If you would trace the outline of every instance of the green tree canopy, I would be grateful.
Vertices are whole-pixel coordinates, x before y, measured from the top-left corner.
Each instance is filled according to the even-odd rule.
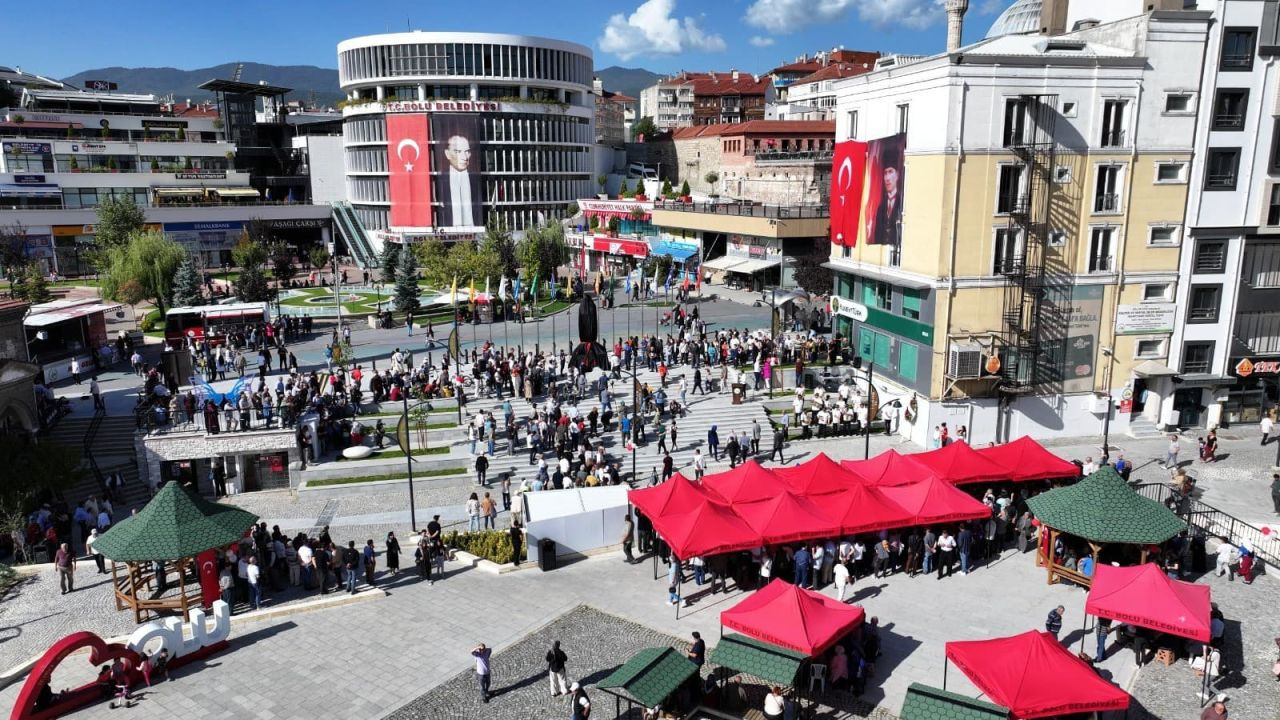
[[[394,281],[400,252],[399,246],[394,243],[384,241],[380,260],[381,278],[383,282],[389,282]]]
[[[134,232],[124,244],[107,248],[104,257],[104,270],[101,281],[102,296],[121,302],[136,304],[141,301],[152,301],[163,315],[171,303],[173,279],[176,271],[186,254],[182,247],[163,233],[158,231]]]
[[[81,466],[81,454],[78,449],[53,442],[30,443],[14,433],[0,434],[0,465],[6,469],[6,479],[0,486],[0,531],[7,535],[13,531],[24,528],[27,513],[34,508],[40,495],[44,493],[56,494],[70,489],[83,478],[85,471]]]
[[[553,279],[558,268],[569,261],[569,251],[564,234],[564,229],[559,222],[527,229],[524,238],[517,247],[517,255],[525,277],[531,282],[535,275],[541,282]]]
[[[633,141],[639,142],[642,135],[646,141],[650,139],[657,134],[657,129],[652,117],[646,116],[636,121],[632,126],[632,137]]]
[[[308,259],[314,269],[323,269],[330,263],[330,254],[325,247],[317,246],[311,250]]]
[[[143,230],[145,225],[145,215],[143,209],[138,206],[130,196],[122,197],[108,197],[98,206],[95,234],[95,240],[100,251],[106,256],[111,249],[123,246],[128,243],[131,236]]]
[[[278,286],[283,287],[284,283],[294,276],[294,252],[284,240],[275,239],[266,248],[270,263],[273,278],[277,281]]]
[[[48,302],[53,299],[46,279],[38,264],[32,262],[26,267],[25,299],[32,304]]]
[[[11,226],[0,227],[0,271],[12,282],[25,271],[28,260],[26,256],[28,238],[26,229],[20,222]]]
[[[201,277],[191,254],[187,252],[176,270],[173,282],[173,302],[175,307],[197,306],[203,304],[203,296],[201,288]]]
[[[682,183],[681,190],[681,196],[685,197],[689,196],[691,191],[687,179]]]
[[[398,262],[394,293],[395,305],[397,310],[403,312],[409,312],[417,310],[420,304],[419,297],[417,266],[414,250],[410,244],[406,242],[402,248]]]
[[[514,277],[518,270],[519,264],[516,245],[510,232],[505,229],[498,220],[491,218],[486,227],[486,232],[481,244],[481,252],[496,258],[499,269],[498,276]]]
[[[240,268],[240,273],[234,283],[236,295],[242,302],[263,302],[271,300],[274,296],[266,276],[265,265],[268,260],[268,249],[251,233],[246,231],[232,251],[234,261]]]

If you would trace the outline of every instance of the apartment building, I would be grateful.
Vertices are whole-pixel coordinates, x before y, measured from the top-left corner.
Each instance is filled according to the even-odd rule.
[[[932,57],[895,59],[868,73],[836,82],[837,140],[856,140],[887,151],[867,159],[867,203],[849,202],[860,214],[831,251],[829,266],[835,273],[835,328],[872,367],[884,403],[899,398],[906,409],[900,432],[926,444],[935,425],[967,426],[972,442],[1002,441],[1025,434],[1043,438],[1123,431],[1137,406],[1136,381],[1161,374],[1174,325],[1184,212],[1196,127],[1195,111],[1166,106],[1166,94],[1199,86],[1200,63],[1210,23],[1209,12],[1155,10],[1105,24],[1083,19],[1075,32],[1057,32],[1070,17],[1064,6],[1048,5],[1040,22]],[[1159,406],[1154,387],[1142,400]]]
[[[769,78],[732,70],[728,72],[683,73],[663,79],[641,93],[641,115],[652,117],[658,130],[666,131],[681,127],[742,122],[765,119],[767,106],[775,100],[774,84]]]

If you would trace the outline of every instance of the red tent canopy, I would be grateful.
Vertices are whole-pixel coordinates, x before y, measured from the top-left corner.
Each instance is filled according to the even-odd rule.
[[[651,517],[655,529],[666,541],[679,558],[714,555],[757,547],[763,544],[760,534],[750,528],[743,520],[723,505],[705,500],[693,510],[685,513],[670,513]]]
[[[1085,607],[1086,613],[1193,639],[1207,643],[1211,637],[1210,621],[1211,594],[1210,587],[1172,579],[1156,564],[1149,563],[1138,566],[1118,567],[1099,565],[1096,569]]]
[[[1065,477],[1074,477],[1080,475],[1080,467],[1053,454],[1027,435],[1011,442],[988,448],[979,448],[976,452],[1004,469],[1007,477],[1016,481],[1026,481]]]
[[[680,473],[676,473],[666,481],[651,487],[628,491],[628,498],[631,503],[648,517],[652,518],[669,513],[684,513],[697,509],[700,503],[707,501],[720,501],[707,492],[698,484],[688,479]]]
[[[865,613],[861,607],[848,605],[816,592],[801,589],[782,580],[776,579],[766,587],[750,595],[733,607],[721,613],[721,624],[756,639],[813,656],[820,654],[864,621]]]
[[[814,502],[779,488],[772,499],[760,502],[735,505],[734,512],[768,544],[785,543],[809,538],[833,536],[839,533],[840,525],[834,517],[820,508]]]
[[[879,488],[884,496],[911,513],[915,518],[913,524],[928,524],[987,518],[991,516],[991,509],[954,486],[935,477],[930,478],[913,484]]]
[[[839,495],[824,496],[817,499],[824,509],[831,508],[831,514],[839,521],[842,534],[854,534],[908,526],[914,523],[914,513],[908,510],[886,497],[881,488],[867,485],[859,485],[849,488]]]
[[[702,481],[703,487],[711,491],[725,502],[734,504],[756,502],[773,498],[785,488],[778,476],[761,466],[754,458],[733,469],[704,477]]]
[[[904,485],[916,482],[931,476],[933,472],[914,460],[914,455],[904,455],[890,449],[872,458],[865,460],[843,460],[840,465],[860,477],[868,484],[884,486]]]
[[[946,643],[946,655],[992,702],[1009,708],[1013,717],[1026,719],[1058,715],[1127,709],[1130,699],[1126,692],[1101,677],[1088,665],[1065,648],[1050,634],[1036,630],[1010,637]]]
[[[1007,479],[1010,474],[1006,467],[984,456],[969,446],[966,442],[957,440],[937,449],[912,455],[911,459],[932,471],[934,475],[954,484],[960,484],[984,481]]]
[[[770,468],[772,472],[786,483],[793,492],[810,497],[842,492],[853,486],[863,484],[863,479],[845,468],[825,454],[820,452],[811,459],[795,466]]]

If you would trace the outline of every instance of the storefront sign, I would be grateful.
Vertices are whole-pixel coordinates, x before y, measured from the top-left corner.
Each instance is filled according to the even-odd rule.
[[[1246,378],[1253,374],[1268,375],[1273,375],[1280,374],[1280,360],[1253,360],[1247,357],[1239,360],[1234,366],[1234,374],[1242,378]]]
[[[101,91],[113,91],[118,89],[118,85],[116,82],[103,80],[84,80],[84,88],[88,90]]]
[[[144,129],[184,129],[188,127],[187,121],[167,120],[143,120],[141,124]]]
[[[497,102],[481,101],[397,101],[382,104],[384,111],[392,113],[441,112],[495,112],[500,110],[502,104]]]
[[[868,310],[866,306],[832,294],[829,304],[830,313],[849,318],[862,323],[868,319]]]
[[[631,240],[602,236],[597,236],[592,239],[591,250],[616,255],[628,255],[641,258],[648,257],[648,245],[645,241]]]
[[[1117,411],[1121,414],[1131,413],[1133,408],[1133,389],[1132,385],[1126,385],[1122,391]]]
[[[1077,286],[1071,289],[1069,297],[1053,297],[1050,302],[1054,312],[1063,313],[1066,318],[1065,338],[1061,347],[1062,389],[1066,393],[1087,392],[1092,389],[1097,350],[1097,341],[1103,304],[1103,285]]]
[[[180,180],[220,180],[226,178],[226,171],[216,170],[202,170],[200,171],[184,171],[175,173],[175,179]]]
[[[97,154],[102,154],[107,152],[107,144],[98,142],[82,142],[71,144],[71,151],[74,153]]]
[[[765,238],[736,235],[730,235],[725,255],[747,259],[781,258],[782,253],[781,240],[777,238]]]
[[[21,185],[37,185],[46,184],[45,175],[25,174],[15,174],[13,177],[13,183]]]
[[[56,237],[69,237],[87,235],[91,236],[96,234],[96,225],[92,224],[86,224],[84,225],[71,225],[53,226],[51,234]],[[144,225],[144,231],[160,231],[165,228],[159,223],[148,223]]]
[[[330,221],[326,218],[296,218],[294,219],[276,219],[263,221],[269,226],[274,229],[314,229],[327,227]]]
[[[165,223],[163,227],[165,232],[179,232],[233,230],[239,230],[243,228],[244,221],[224,221],[222,222],[199,222]]]
[[[1116,310],[1115,331],[1116,335],[1134,335],[1168,333],[1173,332],[1177,314],[1175,303],[1143,303],[1139,304],[1119,305]]]
[[[645,213],[644,219],[649,219],[649,213],[653,207],[653,203],[645,202],[618,200],[588,200],[584,199],[578,201],[580,209],[589,217],[594,214],[601,214],[609,216],[617,216],[630,219],[630,213],[637,208]]]
[[[22,141],[4,142],[4,152],[17,155],[44,154],[50,154],[52,151],[51,143],[28,142]]]

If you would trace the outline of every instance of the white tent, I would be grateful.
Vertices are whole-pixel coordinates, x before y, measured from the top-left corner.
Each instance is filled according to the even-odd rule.
[[[537,563],[539,559],[539,542],[544,539],[555,540],[558,556],[586,554],[593,550],[619,544],[628,507],[626,484],[561,490],[549,490],[522,493],[526,531],[526,540],[529,561]]]

